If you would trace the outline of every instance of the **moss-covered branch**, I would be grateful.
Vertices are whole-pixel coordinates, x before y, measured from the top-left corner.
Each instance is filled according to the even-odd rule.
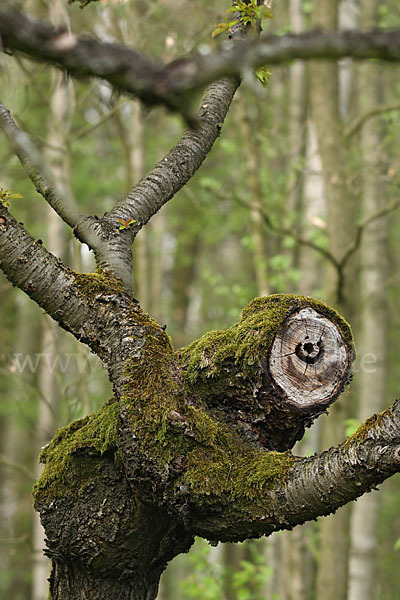
[[[295,457],[287,450],[316,416],[334,400],[348,380],[353,351],[350,327],[334,310],[310,298],[281,295],[257,299],[244,308],[241,320],[226,331],[212,332],[175,354],[163,329],[118,289],[108,288],[108,293],[120,302],[121,327],[114,334],[128,336],[117,366],[108,365],[116,396],[98,412],[59,431],[42,454],[45,470],[35,489],[35,502],[45,526],[50,550],[58,569],[69,569],[72,560],[82,565],[96,588],[97,569],[105,573],[106,587],[117,577],[127,586],[127,599],[132,581],[157,578],[168,560],[190,546],[196,533],[211,540],[234,541],[268,534],[329,513],[372,488],[400,469],[400,403],[366,422],[344,444],[308,459]],[[337,333],[337,342],[345,353],[343,378],[326,401],[293,402],[274,381],[269,362],[276,340],[295,325],[296,348],[289,359],[293,366],[325,364],[335,347],[324,329],[317,343],[308,327],[310,321],[320,332],[318,319],[329,322]],[[107,301],[107,282],[82,275],[75,280],[83,295],[95,302]],[[151,562],[148,552],[149,528],[155,525],[152,551],[158,560]],[[128,332],[137,334],[135,344],[129,337]],[[304,332],[296,316],[304,318]],[[79,580],[80,570],[69,575]],[[310,310],[318,314],[308,321]],[[332,361],[334,373],[340,367]],[[308,342],[297,342],[307,335]],[[108,486],[115,486],[115,495]]]

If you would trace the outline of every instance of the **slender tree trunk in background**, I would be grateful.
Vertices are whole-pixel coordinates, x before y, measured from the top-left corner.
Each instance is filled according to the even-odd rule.
[[[73,195],[70,178],[69,155],[66,140],[69,133],[75,105],[73,83],[62,73],[55,72],[53,78],[53,91],[50,101],[47,160],[60,194],[70,199]],[[39,407],[36,430],[36,456],[40,453],[40,449],[51,440],[57,425],[56,412],[58,398],[60,394],[56,362],[60,352],[58,327],[51,318],[45,318],[43,322],[41,355],[49,357],[49,362],[41,359],[38,384],[40,392]],[[40,522],[39,515],[35,510],[33,516],[33,544],[34,560],[32,578],[32,600],[46,600],[48,593],[48,579],[50,572],[50,560],[42,553],[45,546],[45,534]],[[61,258],[66,252],[65,226],[52,209],[47,206],[47,247],[52,253]],[[62,0],[58,0],[50,5],[50,20],[56,25],[69,27],[68,15]],[[40,477],[42,467],[37,460],[35,472],[36,480]]]
[[[37,452],[35,452],[36,460],[34,474],[36,481],[40,476],[43,468],[36,459],[41,450],[52,438],[56,425],[55,415],[57,398],[60,393],[58,389],[59,385],[55,371],[49,367],[45,360],[39,362],[40,368],[38,376],[39,395],[39,407],[36,425],[36,435],[35,444]],[[45,534],[40,522],[39,513],[33,511],[33,543],[32,591],[31,600],[45,600],[48,596],[48,578],[50,574],[50,561],[43,553],[45,546]],[[59,338],[57,327],[50,318],[43,319],[42,335],[41,356],[48,356],[51,362],[55,359],[58,351],[58,346],[57,342]]]
[[[186,200],[181,209],[181,217],[175,233],[176,247],[174,253],[174,261],[172,271],[171,292],[172,290],[172,308],[173,338],[176,349],[182,346],[189,342],[186,335],[189,313],[189,309],[193,286],[195,281],[201,248],[201,230],[196,224],[196,219],[198,216],[198,210],[194,204],[195,196],[189,188],[184,192]]]
[[[329,250],[336,259],[340,259],[354,237],[354,199],[349,188],[347,168],[348,160],[340,112],[338,69],[337,64],[319,61],[310,65],[312,115],[315,123],[318,145],[322,160],[325,193],[327,202],[327,227]],[[345,600],[347,593],[348,556],[349,544],[349,506],[339,510],[335,515],[322,519],[320,523],[320,554],[317,578],[317,600]],[[322,424],[322,448],[326,449],[342,440],[345,434],[345,420],[349,415],[349,397],[345,402],[338,402],[330,410],[329,419],[324,418]],[[345,295],[345,290],[338,289],[338,274],[333,266],[326,264],[326,300],[337,308],[347,319],[351,319],[352,310],[350,294]],[[313,26],[329,30],[338,29],[338,1],[322,0],[314,5]]]
[[[237,592],[233,583],[233,574],[239,571],[242,557],[242,548],[236,544],[227,543],[222,545],[222,560],[224,576],[223,587],[224,593],[223,600],[237,600]]]
[[[356,66],[353,60],[349,58],[345,58],[338,62],[340,87],[339,91],[340,103],[340,114],[344,122],[348,122],[353,113],[358,108],[354,105],[355,89],[355,84],[356,80],[355,75]],[[339,23],[339,29],[344,30],[357,29],[359,24],[359,9],[358,4],[352,0],[342,0],[340,4],[338,17]]]
[[[307,69],[304,61],[294,61],[289,68],[289,149],[291,177],[289,179],[289,186],[287,198],[287,206],[289,213],[294,218],[293,227],[298,234],[301,228],[301,222],[300,215],[302,210],[304,186],[304,174],[307,131]],[[304,32],[304,18],[301,0],[290,0],[289,11],[290,27],[294,34]],[[293,252],[293,263],[296,268],[299,264],[300,248],[296,245]]]
[[[299,218],[301,225],[301,235],[306,238],[310,236],[310,230],[316,227],[323,228],[326,216],[326,200],[324,194],[323,178],[321,157],[318,151],[314,122],[309,118],[307,125],[305,167],[305,173],[303,178],[302,203],[302,209]],[[283,540],[287,537],[290,544],[287,554],[288,568],[295,569],[294,579],[288,578],[289,600],[308,600],[311,596],[315,578],[316,566],[315,558],[308,546],[308,540],[313,538],[313,532],[317,525],[313,523],[307,523],[298,527],[292,532],[282,532]],[[303,245],[298,248],[298,267],[301,275],[295,292],[308,296],[315,296],[321,289],[321,281],[323,281],[323,261],[315,250]],[[319,419],[307,432],[305,438],[299,441],[294,448],[293,452],[300,456],[308,456],[318,451],[321,427]]]
[[[307,135],[307,72],[305,63],[301,61],[295,61],[289,68],[289,149],[291,177],[289,179],[287,202],[287,209],[293,220],[293,229],[298,234],[303,233],[304,215],[308,220],[311,210],[315,207],[310,207],[310,195],[306,195],[308,191],[306,187],[307,180],[306,163]],[[312,562],[305,546],[306,526],[300,526],[289,532],[282,532],[277,540],[280,547],[280,570],[287,575],[280,578],[279,595],[280,600],[306,600],[309,584],[309,576]],[[300,269],[301,274],[298,283],[292,291],[312,295],[311,289],[316,282],[317,257],[311,249],[296,245],[292,253],[294,266]],[[290,0],[289,7],[290,28],[295,34],[304,31],[304,19],[301,0]],[[296,445],[294,450],[295,454],[302,454],[301,442]],[[318,195],[318,201],[323,203],[323,195]]]
[[[29,423],[21,422],[20,417],[23,412],[21,405],[32,400],[30,392],[34,386],[34,374],[29,367],[23,368],[26,357],[32,358],[33,364],[35,363],[35,355],[39,350],[37,343],[38,336],[35,327],[36,309],[27,297],[17,291],[13,295],[13,312],[15,316],[15,329],[13,349],[14,356],[11,360],[10,368],[13,376],[7,396],[13,408],[4,420],[1,435],[1,452],[3,459],[0,466],[0,538],[10,543],[3,546],[0,555],[0,571],[2,575],[0,586],[1,598],[29,598],[29,587],[28,578],[24,570],[30,568],[29,563],[20,562],[24,554],[18,550],[18,544],[30,544],[29,536],[31,532],[29,518],[31,514],[31,496],[25,491],[30,487],[23,485],[27,475],[17,467],[27,464],[26,450],[31,448],[32,431]],[[28,470],[32,471],[32,461],[28,460]],[[19,355],[19,361],[14,357]],[[33,481],[33,474],[29,482]]]
[[[122,116],[119,111],[115,116],[123,146],[125,162],[125,175],[127,192],[144,176],[144,135],[143,112],[140,101],[132,98],[127,109],[131,114]],[[150,245],[150,232],[153,221],[141,229],[139,236],[135,240],[133,251],[134,292],[144,310],[149,313],[152,309],[151,302],[152,295],[151,290],[152,285],[151,274]],[[118,38],[122,39],[125,44],[133,46],[139,44],[141,39],[140,26],[138,17],[140,12],[135,1],[125,7],[124,17],[120,18],[112,6],[110,7],[109,16],[114,35]]]
[[[361,248],[360,298],[361,302],[361,327],[358,352],[361,357],[370,354],[377,361],[361,369],[359,374],[360,392],[358,419],[365,420],[366,416],[381,411],[386,395],[388,332],[388,313],[386,281],[388,269],[388,220],[384,217],[373,222],[364,233]],[[353,505],[351,524],[351,549],[349,569],[349,600],[371,600],[377,597],[376,577],[377,527],[380,502],[380,496],[372,492]],[[379,119],[369,119],[363,126],[360,137],[363,162],[362,173],[362,213],[364,218],[382,208],[381,157],[381,130]],[[380,81],[381,68],[373,63],[366,63],[359,66],[359,81],[360,115],[383,103]],[[365,29],[374,27],[378,21],[378,13],[379,3],[375,0],[361,0],[361,27]]]
[[[250,184],[250,190],[249,201],[252,207],[250,211],[252,250],[253,263],[258,295],[265,296],[269,294],[266,253],[264,242],[265,232],[263,220],[260,212],[263,208],[263,198],[260,175],[261,171],[260,157],[260,148],[255,137],[255,133],[252,129],[247,106],[242,96],[239,103],[241,131],[245,155],[247,176]]]
[[[318,149],[314,122],[309,118],[307,125],[307,137],[306,164],[304,180],[303,203],[301,218],[302,228],[302,235],[307,238],[311,230],[316,228],[326,230],[326,201],[324,193],[324,188],[321,156]],[[323,279],[323,272],[326,266],[318,253],[308,246],[302,245],[299,249],[299,267],[301,275],[297,288],[298,293],[305,295],[314,296],[317,291],[321,292],[321,283]]]

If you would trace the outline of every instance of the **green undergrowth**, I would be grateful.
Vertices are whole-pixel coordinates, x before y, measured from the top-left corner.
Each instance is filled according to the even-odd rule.
[[[77,420],[62,428],[58,429],[53,439],[43,450],[40,456],[40,461],[45,464],[43,472],[33,491],[35,497],[44,495],[53,498],[69,492],[75,494],[79,492],[80,485],[87,483],[93,475],[94,462],[101,465],[101,456],[107,452],[115,453],[117,449],[118,421],[118,403],[112,398],[96,412],[82,419]]]
[[[363,443],[367,438],[370,431],[374,429],[378,429],[382,426],[383,422],[387,416],[392,416],[392,411],[390,407],[381,413],[375,414],[359,425],[356,431],[345,440],[344,446],[346,450],[355,445],[357,446]]]
[[[178,353],[178,359],[184,367],[186,383],[190,385],[201,382],[208,383],[210,379],[219,376],[224,361],[231,361],[239,365],[243,373],[251,372],[253,364],[258,364],[261,359],[266,356],[272,344],[275,335],[284,322],[293,312],[309,306],[327,318],[331,320],[339,327],[345,343],[352,344],[352,333],[349,325],[337,312],[323,303],[312,298],[285,294],[276,294],[269,296],[255,299],[243,309],[240,321],[227,330],[211,331],[185,348],[181,349]]]

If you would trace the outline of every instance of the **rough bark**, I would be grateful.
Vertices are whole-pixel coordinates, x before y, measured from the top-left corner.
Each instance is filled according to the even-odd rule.
[[[131,265],[130,244],[138,229],[188,180],[204,159],[217,136],[238,82],[224,79],[212,85],[201,105],[198,129],[189,131],[172,151],[115,209],[93,225],[104,245],[96,252],[100,266],[110,267],[121,279],[100,271],[84,275],[72,272],[27,233],[4,206],[0,206],[0,265],[11,282],[21,288],[64,328],[92,349],[102,359],[114,388],[114,397],[97,412],[58,431],[40,457],[46,466],[34,490],[35,502],[45,528],[53,569],[50,583],[52,599],[105,598],[154,600],[160,576],[168,561],[190,547],[196,534],[214,541],[237,541],[269,534],[330,513],[400,470],[400,403],[368,420],[344,443],[312,458],[296,458],[289,451],[308,425],[336,399],[348,381],[353,354],[352,337],[347,323],[332,309],[310,298],[280,295],[253,300],[243,311],[241,321],[225,331],[211,332],[176,354],[163,328],[143,312],[126,288]],[[138,225],[117,239],[114,220],[138,216]],[[58,33],[56,50],[68,53],[71,37]],[[7,45],[14,35],[25,35],[21,21],[21,32],[4,32]],[[313,390],[317,380],[319,393]]]
[[[35,21],[15,11],[10,10],[0,13],[0,34],[4,48],[20,51],[33,57],[61,66],[73,75],[80,77],[94,76],[103,78],[119,89],[136,95],[148,104],[162,103],[170,108],[180,110],[187,115],[187,101],[193,92],[200,90],[210,83],[225,76],[240,76],[249,68],[285,62],[295,59],[327,58],[336,59],[349,55],[360,59],[377,58],[384,60],[398,60],[400,56],[400,35],[398,30],[389,31],[351,32],[332,33],[317,31],[297,35],[273,36],[264,36],[262,41],[244,44],[240,47],[229,45],[210,55],[178,60],[164,66],[141,53],[120,45],[78,38],[62,29],[56,29],[47,24]]]
[[[256,318],[249,312],[247,320],[245,311],[241,322],[226,332],[212,332],[191,345],[182,354],[183,365],[194,389],[206,393],[206,403],[226,416],[228,422],[233,422],[249,442],[258,442],[268,449],[283,451],[292,447],[295,442],[303,436],[304,429],[335,400],[349,379],[353,353],[348,344],[348,334],[329,321],[329,311],[324,316],[324,307],[319,305],[316,312],[307,300],[294,301],[288,312],[284,328],[277,332],[272,343],[268,327],[268,318],[274,319],[274,303],[279,312],[284,297],[277,295],[255,301],[252,309],[260,313]],[[244,368],[236,359],[242,353],[248,353],[253,366]],[[237,345],[242,335],[249,345],[253,336],[253,348]],[[265,344],[264,357],[257,348],[260,342]],[[254,324],[263,328],[260,332]]]
[[[168,338],[155,322],[140,312],[132,301],[126,318],[120,316],[127,326],[130,320],[148,334],[125,361],[125,383],[115,382],[116,398],[93,415],[61,430],[42,454],[46,469],[35,490],[36,505],[46,530],[50,555],[53,559],[52,592],[54,598],[63,598],[68,584],[70,598],[82,598],[90,592],[96,598],[106,591],[115,593],[115,579],[119,580],[120,598],[154,598],[158,578],[169,559],[190,547],[194,535],[222,541],[237,541],[270,533],[331,512],[399,469],[397,460],[399,404],[369,423],[344,445],[308,459],[298,459],[287,453],[269,452],[270,447],[290,448],[298,432],[321,410],[321,405],[294,406],[269,372],[268,357],[277,335],[291,325],[293,316],[308,308],[318,311],[340,333],[350,362],[352,355],[351,337],[346,323],[327,307],[310,299],[288,296],[274,296],[254,301],[243,311],[242,320],[228,331],[208,334],[174,357]],[[273,412],[273,400],[280,407],[283,425]],[[273,432],[268,429],[267,419],[275,419]],[[109,365],[111,377],[115,370]]]

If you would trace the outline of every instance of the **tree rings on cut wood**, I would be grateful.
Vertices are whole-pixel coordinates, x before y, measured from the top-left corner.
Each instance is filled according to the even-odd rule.
[[[340,392],[350,364],[347,348],[339,329],[334,323],[318,313],[312,307],[306,307],[296,312],[287,319],[275,336],[272,346],[269,359],[269,370],[274,382],[288,400],[302,407],[312,406],[316,404],[330,404]]]

